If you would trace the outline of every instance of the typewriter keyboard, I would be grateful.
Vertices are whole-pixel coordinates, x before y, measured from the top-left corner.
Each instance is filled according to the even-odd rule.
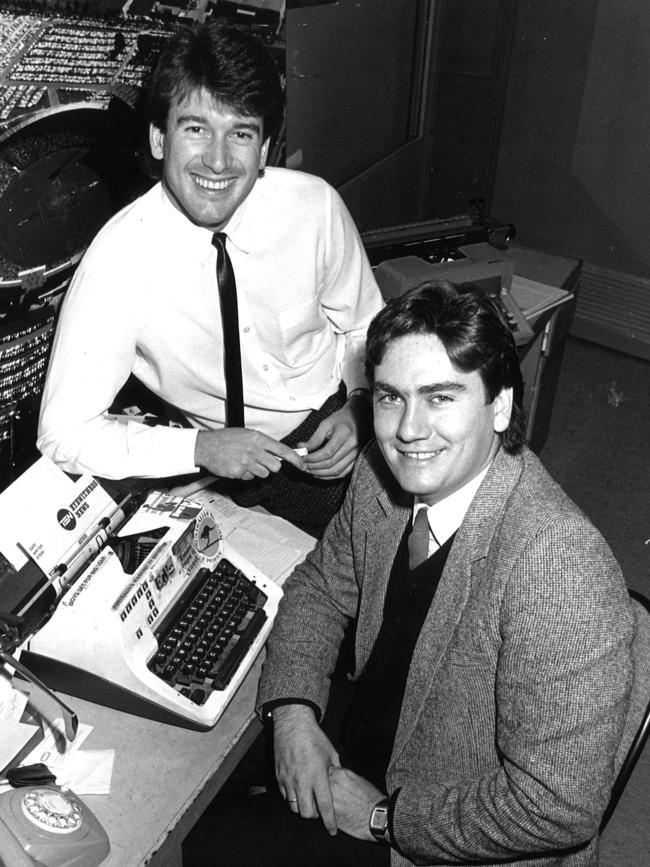
[[[223,557],[213,570],[202,569],[194,583],[175,605],[173,619],[163,621],[155,634],[159,649],[147,666],[158,676],[198,705],[204,704],[212,690],[224,690],[268,617],[263,609],[267,597],[253,582]]]

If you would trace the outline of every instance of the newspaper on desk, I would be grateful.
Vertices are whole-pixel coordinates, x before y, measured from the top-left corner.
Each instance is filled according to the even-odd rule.
[[[316,540],[284,519],[258,510],[239,507],[230,499],[205,487],[190,493],[191,500],[210,510],[218,523],[222,534],[237,552],[244,556],[273,580],[281,586],[294,569],[314,547]]]
[[[177,487],[167,492],[175,496],[187,498],[209,509],[217,521],[224,538],[228,540],[235,550],[264,572],[274,581],[281,586],[294,569],[316,545],[316,539],[293,525],[288,521],[256,507],[250,509],[237,506],[229,497],[219,494],[210,487],[216,478],[211,475],[204,475],[185,485]]]
[[[147,532],[156,524],[156,517],[163,513],[169,517],[187,520],[203,509],[208,509],[216,520],[222,537],[240,554],[280,586],[293,570],[314,546],[316,540],[287,521],[264,511],[239,507],[228,497],[211,490],[208,485],[210,480],[205,478],[187,486],[175,488],[165,492],[151,492],[141,507],[120,530],[119,536]]]

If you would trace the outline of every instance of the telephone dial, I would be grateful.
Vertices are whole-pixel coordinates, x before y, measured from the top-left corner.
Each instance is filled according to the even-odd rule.
[[[0,795],[0,867],[95,867],[103,861],[110,849],[108,837],[96,818],[79,797],[70,790],[65,790],[52,783],[22,786]]]

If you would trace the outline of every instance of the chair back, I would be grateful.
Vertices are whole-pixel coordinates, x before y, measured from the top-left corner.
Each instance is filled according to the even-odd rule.
[[[634,665],[634,679],[629,708],[623,735],[616,759],[617,775],[608,805],[601,821],[600,834],[604,830],[614,811],[650,733],[650,601],[637,591],[630,591],[636,622],[636,633],[632,648]]]

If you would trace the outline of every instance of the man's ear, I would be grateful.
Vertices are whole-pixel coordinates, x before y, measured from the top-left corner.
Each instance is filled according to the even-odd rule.
[[[262,172],[266,166],[267,158],[270,145],[270,138],[267,138],[264,142],[261,148],[260,155],[260,164],[259,168]]]
[[[150,124],[149,129],[149,143],[151,152],[154,159],[159,160],[163,159],[164,132],[153,124]]]
[[[513,388],[503,388],[499,394],[495,398],[492,404],[493,408],[494,429],[496,433],[503,433],[507,428],[509,424],[512,412],[513,402]]]

